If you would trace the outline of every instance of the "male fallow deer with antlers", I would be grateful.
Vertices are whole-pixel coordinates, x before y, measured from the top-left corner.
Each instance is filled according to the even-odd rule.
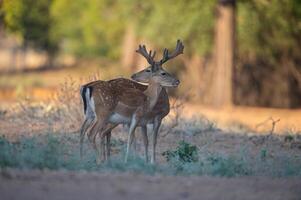
[[[139,45],[139,48],[136,52],[144,56],[150,65],[149,67],[135,74],[131,78],[136,81],[122,78],[105,81],[95,81],[87,84],[81,87],[81,94],[84,104],[85,120],[81,128],[81,153],[83,140],[86,132],[90,141],[95,149],[97,154],[97,163],[100,163],[100,151],[101,149],[104,157],[108,157],[110,152],[110,142],[111,130],[119,124],[130,124],[125,161],[127,161],[134,133],[137,126],[141,126],[145,150],[145,154],[146,162],[148,159],[148,149],[147,124],[153,124],[153,147],[151,163],[155,163],[155,155],[158,131],[162,120],[169,112],[169,99],[165,87],[177,87],[180,81],[165,71],[162,66],[165,62],[183,53],[184,46],[178,39],[176,48],[174,52],[170,54],[168,50],[164,48],[163,57],[159,62],[154,60],[156,53],[151,51],[147,52],[146,47]],[[98,133],[100,140],[100,149],[97,145],[95,140]],[[105,136],[107,139],[107,154],[105,154],[104,141]],[[135,81],[148,83],[148,86],[140,84]]]

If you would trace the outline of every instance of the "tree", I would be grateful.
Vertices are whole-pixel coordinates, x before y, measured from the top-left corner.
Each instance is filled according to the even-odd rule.
[[[51,28],[52,24],[52,19],[50,15],[50,8],[51,0],[38,0],[40,1],[32,0],[4,0],[3,5],[4,18],[5,26],[9,31],[15,34],[22,39],[25,52],[28,45],[41,50],[45,50],[49,55],[49,59],[47,65],[48,66],[52,65],[53,58],[55,54],[58,49],[58,44],[52,36]]]
[[[236,25],[235,22],[236,18],[235,11],[235,0],[220,0],[217,9],[217,14],[215,36],[215,49],[214,64],[215,68],[214,79],[214,91],[213,89],[214,96],[213,100],[215,106],[231,106],[233,102],[233,74],[234,64],[235,42],[235,29]]]
[[[64,52],[72,53],[78,56],[95,57],[100,56],[104,56],[110,59],[115,59],[119,57],[120,53],[120,49],[124,28],[123,19],[120,18],[121,6],[118,1],[104,0],[53,0],[51,7],[51,15],[54,20],[53,30],[57,39],[63,44],[62,48]]]
[[[238,32],[237,37],[239,45],[238,57],[239,59],[236,68],[237,73],[236,80],[236,85],[240,85],[236,89],[235,102],[239,104],[281,107],[294,107],[301,106],[301,58],[301,28],[300,24],[301,16],[301,1],[297,0],[273,0],[269,1],[247,0],[240,0],[237,5],[238,7]]]
[[[184,69],[186,73],[184,79],[190,78],[184,88],[182,87],[185,92],[189,91],[191,98],[192,96],[200,97],[204,92],[204,86],[201,82],[204,76],[206,76],[205,70],[206,66],[204,64],[211,53],[212,48],[214,17],[213,18],[215,4],[215,0],[208,1],[188,0],[190,1],[174,0],[159,1],[161,0],[149,1],[127,0],[129,7],[127,15],[135,25],[136,34],[141,42],[150,41],[153,47],[157,49],[161,49],[166,48],[173,49],[175,45],[175,41],[179,39],[183,40],[185,47],[184,53],[181,57],[184,64]],[[180,65],[176,63],[169,63],[178,66],[177,71],[180,71]]]

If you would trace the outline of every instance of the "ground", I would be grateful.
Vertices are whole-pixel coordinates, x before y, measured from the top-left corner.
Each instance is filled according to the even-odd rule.
[[[300,134],[301,126],[301,110],[234,107],[223,109],[217,109],[186,102],[184,108],[180,113],[178,122],[174,123],[176,119],[176,109],[168,116],[161,129],[157,152],[158,163],[154,166],[146,164],[140,160],[130,162],[127,166],[121,161],[122,157],[117,155],[123,151],[127,135],[121,127],[117,128],[113,134],[113,162],[99,167],[95,165],[95,156],[88,142],[85,143],[85,161],[79,160],[79,135],[78,130],[83,120],[82,109],[78,95],[78,85],[70,84],[73,80],[67,79],[67,84],[60,86],[65,98],[55,98],[48,101],[49,94],[57,91],[57,76],[64,80],[67,71],[73,78],[75,72],[81,75],[85,72],[82,68],[76,70],[67,68],[65,72],[54,70],[46,73],[38,72],[1,77],[0,83],[2,91],[10,87],[15,87],[16,91],[0,92],[0,98],[1,102],[0,109],[0,137],[0,179],[0,191],[1,199],[131,199],[263,199],[301,199],[301,138]],[[197,147],[198,161],[194,163],[169,162],[162,154],[167,151],[174,151],[182,140]],[[40,91],[34,90],[43,102],[38,103],[27,100],[12,104],[10,97],[15,101],[18,91],[17,83],[22,79],[27,80],[26,84],[21,83],[19,94],[27,93],[26,85],[30,86],[45,88]],[[143,155],[143,149],[141,139],[138,133],[137,148],[139,156]]]
[[[286,142],[286,136],[262,136],[240,132],[227,132],[214,127],[210,122],[206,123],[202,120],[190,121],[180,123],[182,124],[167,135],[164,126],[158,145],[158,165],[167,166],[161,171],[151,173],[143,166],[130,165],[124,170],[119,170],[118,165],[124,163],[117,161],[117,167],[113,164],[101,171],[94,170],[88,165],[82,169],[69,170],[63,169],[50,170],[46,167],[39,171],[33,167],[26,169],[3,168],[0,173],[0,192],[2,200],[27,199],[35,200],[46,199],[70,199],[74,200],[81,199],[188,199],[227,199],[231,200],[238,199],[250,199],[280,200],[301,199],[301,192],[300,165],[292,172],[300,175],[288,175],[281,159],[295,164],[294,156],[300,155],[301,145],[299,135],[294,135]],[[185,168],[179,174],[175,174],[174,168],[168,168],[162,153],[167,150],[174,149],[179,141],[184,140],[192,144],[196,144],[205,160],[212,155],[226,156],[219,161],[219,157],[213,157],[221,164],[207,166],[211,169],[204,168],[201,174],[192,167]],[[71,151],[73,155],[78,156],[78,132],[62,134],[55,133],[64,146]],[[25,157],[30,160],[38,156],[47,156],[43,159],[52,159],[61,155],[59,151],[53,156],[44,153],[44,148],[25,150],[34,156]],[[126,135],[120,127],[114,134],[115,142],[126,140]],[[236,163],[230,156],[239,156],[244,149],[248,149],[248,153],[242,153],[242,158],[246,159],[246,164]],[[26,133],[35,130],[37,135],[41,134],[39,129],[22,129],[23,137],[30,138]],[[137,149],[139,154],[142,154],[142,145],[138,135]],[[85,145],[85,157],[89,157],[89,143]],[[257,161],[257,154],[268,162]],[[9,139],[9,129],[9,120],[6,129],[6,134]],[[240,174],[246,169],[250,171],[245,175]],[[120,151],[115,145],[113,149],[115,153]],[[249,169],[248,165],[253,166],[260,169]],[[268,151],[267,155],[261,155],[263,150]],[[89,162],[95,163],[94,156]],[[16,140],[16,135],[10,139]],[[46,141],[41,135],[41,141]],[[186,169],[191,171],[186,175]],[[42,154],[35,154],[40,150]],[[2,125],[6,123],[2,119]],[[47,124],[43,127],[47,130]],[[19,129],[15,125],[15,131]],[[132,170],[132,166],[138,169]],[[22,167],[17,164],[17,168]],[[64,139],[60,139],[62,135]]]
[[[158,176],[160,175],[151,176],[132,174],[102,174],[98,173],[50,171],[23,171],[9,170],[1,172],[0,181],[0,189],[1,199],[8,199],[12,200],[19,199],[24,199],[39,200],[44,199],[63,200],[101,199],[116,200],[121,199],[125,200],[129,199],[142,199],[146,200],[151,199],[198,199],[209,200],[218,199],[233,200],[237,199],[254,200],[262,199],[269,200],[285,200],[301,199],[301,180],[296,178],[273,179],[262,177],[219,178],[202,176],[200,177],[188,177]]]

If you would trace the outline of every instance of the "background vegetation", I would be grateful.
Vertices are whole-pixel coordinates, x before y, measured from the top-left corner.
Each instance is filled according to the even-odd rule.
[[[233,71],[233,77],[228,79],[233,86],[233,92],[229,91],[233,97],[231,101],[235,104],[280,107],[300,107],[301,92],[301,23],[301,4],[299,0],[211,0],[203,1],[193,0],[185,1],[179,0],[153,1],[143,2],[136,0],[93,0],[89,1],[81,0],[4,0],[1,6],[1,16],[2,26],[6,33],[13,34],[21,40],[25,49],[29,46],[48,52],[49,58],[44,66],[52,66],[54,55],[71,54],[79,58],[105,58],[115,62],[121,62],[124,72],[131,72],[136,70],[140,63],[139,58],[133,55],[138,43],[147,43],[151,48],[160,49],[165,47],[173,48],[177,38],[183,39],[185,46],[185,54],[180,60],[171,63],[176,67],[169,69],[181,76],[185,81],[182,89],[182,93],[191,87],[189,97],[203,103],[211,103],[219,92],[212,86],[219,77],[215,71],[216,35],[219,30],[217,24],[221,6],[232,7],[235,21],[234,26],[229,28],[235,29],[235,61],[234,66],[226,66],[228,71]]]

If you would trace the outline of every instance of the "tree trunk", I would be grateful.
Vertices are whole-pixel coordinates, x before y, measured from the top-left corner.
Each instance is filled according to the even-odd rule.
[[[215,71],[213,79],[214,79],[213,95],[213,105],[218,107],[223,106],[231,106],[233,102],[233,75],[234,65],[235,43],[235,0],[220,0],[217,9],[217,14],[215,34],[215,46],[214,59]]]
[[[137,58],[135,54],[136,47],[137,45],[137,41],[135,32],[134,27],[133,25],[129,24],[126,29],[125,34],[123,40],[123,45],[122,54],[121,63],[123,67],[127,72],[131,72],[135,71],[137,62]]]

